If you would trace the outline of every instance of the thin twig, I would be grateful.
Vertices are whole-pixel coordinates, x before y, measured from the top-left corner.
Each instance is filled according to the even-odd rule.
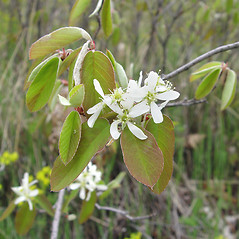
[[[63,202],[64,195],[65,191],[65,189],[63,189],[59,192],[58,197],[58,199],[56,203],[56,208],[54,218],[52,224],[52,228],[51,239],[57,239],[58,232],[59,228],[60,219],[61,215],[61,210]]]
[[[94,35],[93,40],[95,41],[100,31],[101,27],[101,22],[100,13],[102,9],[104,1],[105,0],[103,0],[100,8],[97,14],[96,15],[97,20],[98,24],[98,27]]]
[[[194,99],[189,99],[185,98],[184,100],[172,103],[168,103],[167,106],[168,107],[183,106],[189,106],[197,104],[205,103],[208,101],[205,99],[198,100]]]
[[[103,210],[110,211],[120,214],[124,216],[128,219],[132,221],[141,220],[143,220],[156,216],[156,214],[152,214],[144,216],[134,217],[130,216],[128,212],[126,211],[121,210],[116,208],[101,206],[100,205],[96,203],[95,205],[98,210]]]
[[[235,42],[235,43],[224,45],[216,48],[196,58],[190,62],[180,67],[174,71],[166,75],[163,75],[162,78],[164,80],[169,79],[176,76],[177,75],[187,70],[196,64],[216,54],[227,51],[232,49],[239,48],[239,42]]]

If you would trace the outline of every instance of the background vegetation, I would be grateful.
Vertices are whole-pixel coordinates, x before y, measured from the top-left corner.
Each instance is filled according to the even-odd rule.
[[[174,174],[170,184],[161,195],[154,195],[127,174],[123,181],[122,186],[106,199],[99,202],[100,205],[114,207],[128,212],[133,218],[128,218],[123,215],[103,210],[96,210],[90,220],[81,226],[77,221],[70,222],[62,216],[59,238],[134,238],[131,233],[141,232],[135,238],[238,238],[239,218],[238,210],[239,206],[239,160],[238,156],[239,150],[239,101],[237,96],[231,106],[225,112],[220,111],[221,88],[217,87],[208,98],[207,103],[185,107],[169,107],[163,111],[174,120],[176,137]],[[18,153],[20,157],[16,162],[0,173],[0,182],[2,186],[0,193],[0,208],[2,212],[14,197],[10,186],[17,186],[25,170],[34,176],[43,166],[52,165],[57,155],[58,136],[66,114],[61,106],[57,106],[55,111],[48,109],[33,114],[29,113],[25,104],[24,82],[31,64],[28,59],[29,46],[40,37],[60,27],[68,25],[69,14],[74,1],[54,0],[50,1],[38,0],[0,0],[0,50],[1,54],[0,77],[0,156],[6,151]],[[202,1],[146,0],[120,1],[113,1],[113,34],[106,40],[101,29],[95,38],[97,48],[103,51],[107,48],[112,51],[118,62],[124,66],[130,78],[138,79],[140,69],[146,73],[152,70],[166,74],[202,54],[218,46],[238,41],[239,37],[239,2],[231,0]],[[104,172],[103,177],[106,183],[124,169],[117,142],[95,158],[95,162]],[[181,94],[181,98],[193,98],[198,82],[189,83],[190,73],[202,65],[201,64],[173,78],[172,83]],[[34,227],[25,238],[49,238],[52,219],[39,211]],[[83,28],[95,37],[98,27],[97,17],[87,17],[95,8],[97,1],[92,1],[92,3],[75,25]],[[230,68],[239,73],[238,50],[232,50],[213,57],[207,61],[217,60],[226,62]],[[22,238],[15,233],[13,217],[0,223],[0,238]],[[76,200],[70,210],[74,213],[80,209],[80,200]],[[56,200],[57,194],[47,192],[53,204]],[[137,216],[151,215],[149,219],[137,220]]]

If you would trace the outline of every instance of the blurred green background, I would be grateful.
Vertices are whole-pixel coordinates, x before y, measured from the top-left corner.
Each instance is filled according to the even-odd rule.
[[[238,92],[232,105],[224,112],[220,112],[221,87],[217,87],[209,97],[207,103],[184,107],[168,107],[163,111],[174,121],[176,139],[173,177],[165,191],[160,195],[155,195],[127,174],[123,181],[122,186],[106,199],[102,200],[99,204],[125,210],[134,217],[154,214],[148,220],[129,220],[123,216],[112,212],[96,210],[90,220],[81,226],[77,221],[69,222],[62,216],[59,238],[194,238],[233,239],[239,238],[239,156],[239,103]],[[57,148],[58,138],[66,113],[58,104],[55,110],[50,110],[46,107],[38,113],[29,113],[25,104],[24,80],[32,63],[27,59],[30,45],[40,37],[60,27],[67,26],[70,13],[74,0],[0,0],[0,156],[5,152],[18,152],[19,156],[18,160],[0,172],[0,213],[14,196],[10,186],[18,186],[25,170],[34,175],[46,165],[52,166],[58,154]],[[96,49],[103,51],[109,49],[114,55],[116,59],[125,69],[129,78],[138,79],[140,70],[146,73],[152,70],[166,74],[204,53],[218,46],[239,41],[239,1],[233,0],[196,1],[190,0],[150,0],[126,0],[118,1],[114,0],[112,3],[113,33],[107,40],[101,30],[95,39]],[[181,94],[180,99],[193,98],[198,82],[189,83],[190,74],[204,63],[214,60],[227,62],[230,68],[239,73],[238,48],[214,56],[172,79],[172,83]],[[117,142],[97,156],[95,162],[103,171],[103,177],[106,183],[115,177],[122,170],[126,171]],[[39,212],[35,224],[25,238],[49,238],[52,218]],[[83,28],[94,37],[98,27],[97,17],[88,18],[98,2],[93,0],[75,25]],[[13,216],[0,223],[0,238],[22,238],[15,233]],[[51,194],[48,187],[47,194],[53,204],[57,198],[56,192]],[[80,209],[78,199],[71,209],[73,214]],[[82,45],[81,41],[69,46],[75,48]]]

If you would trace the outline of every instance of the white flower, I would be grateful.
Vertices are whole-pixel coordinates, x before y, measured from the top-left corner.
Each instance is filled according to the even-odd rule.
[[[112,138],[117,139],[118,139],[122,131],[125,127],[127,125],[130,131],[138,138],[142,140],[148,139],[147,138],[147,137],[140,128],[139,128],[131,122],[133,118],[135,118],[149,111],[149,106],[145,103],[147,102],[141,102],[137,104],[130,108],[131,104],[130,102],[127,106],[127,104],[124,104],[124,108],[117,112],[118,114],[118,120],[116,120],[111,124],[110,131]]]
[[[39,191],[38,189],[31,190],[30,187],[36,183],[37,183],[37,180],[33,180],[30,184],[29,181],[29,175],[26,171],[22,180],[22,185],[18,187],[12,187],[12,189],[19,197],[15,200],[15,204],[19,204],[20,202],[27,201],[29,206],[29,209],[32,210],[33,208],[32,202],[31,199],[32,198],[38,195]]]
[[[88,108],[87,114],[92,114],[92,116],[88,119],[87,123],[90,128],[92,128],[93,127],[95,122],[100,114],[105,105],[106,105],[114,111],[116,112],[120,110],[120,109],[117,103],[118,99],[123,92],[119,89],[114,92],[114,94],[109,95],[105,95],[98,80],[94,79],[93,82],[95,88],[102,98],[102,102],[100,102],[89,109]]]
[[[72,190],[75,190],[79,188],[80,188],[79,196],[82,200],[86,200],[87,201],[90,199],[91,193],[92,192],[96,190],[103,191],[107,190],[107,186],[102,184],[100,184],[101,178],[101,172],[97,170],[97,167],[90,162],[86,168],[84,170],[77,178],[74,183],[73,183],[68,187]]]
[[[178,98],[180,95],[177,91],[171,90],[172,86],[170,82],[164,82],[156,72],[151,71],[148,76],[145,80],[145,86],[141,88],[144,90],[144,94],[145,94],[143,102],[145,101],[149,105],[151,114],[153,119],[155,123],[161,123],[163,120],[163,116],[161,111],[166,105],[170,100],[174,100]],[[157,100],[160,100],[165,101],[159,107],[156,103]]]

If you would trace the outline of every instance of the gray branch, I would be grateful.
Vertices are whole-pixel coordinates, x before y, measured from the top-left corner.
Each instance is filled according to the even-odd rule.
[[[168,107],[183,106],[189,106],[197,104],[205,103],[208,101],[205,99],[198,100],[194,99],[189,99],[185,98],[184,100],[172,103],[168,103],[167,106]]]
[[[131,221],[142,220],[144,220],[152,217],[156,215],[154,214],[144,216],[134,217],[130,216],[128,212],[126,211],[121,210],[116,208],[101,206],[100,205],[96,203],[95,206],[98,210],[103,210],[110,211],[120,214],[124,216]]]
[[[216,54],[227,51],[232,49],[239,48],[239,42],[235,42],[235,43],[224,45],[216,48],[196,58],[190,62],[184,65],[172,72],[166,75],[162,75],[162,79],[165,80],[169,79],[176,76],[177,75],[187,70],[196,64]]]
[[[51,239],[57,239],[59,227],[60,219],[61,216],[61,212],[63,201],[65,190],[66,189],[62,189],[59,193],[58,195],[58,199],[56,203],[56,208],[54,218],[52,224],[52,228]]]

